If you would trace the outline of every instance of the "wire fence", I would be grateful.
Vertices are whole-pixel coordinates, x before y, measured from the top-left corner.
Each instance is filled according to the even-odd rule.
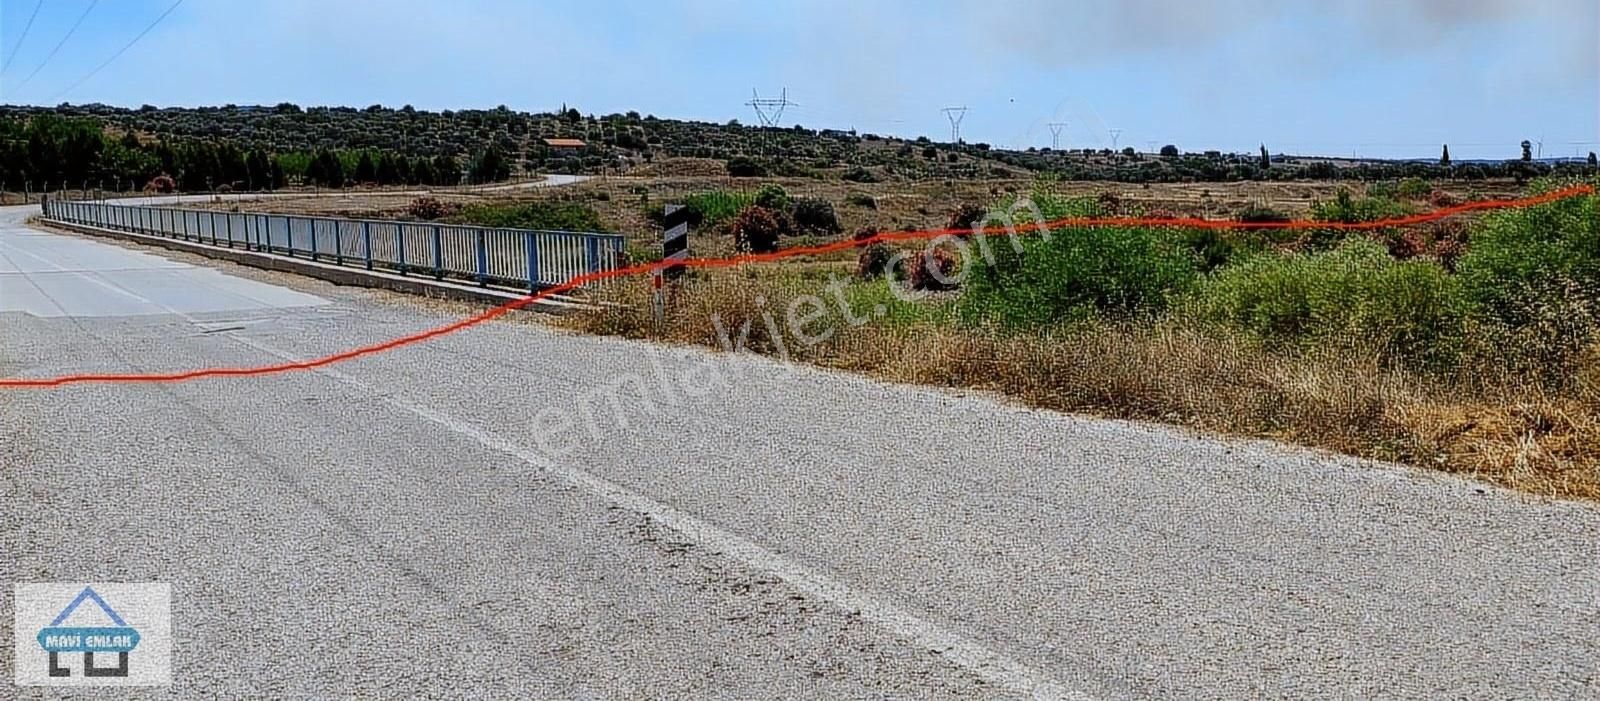
[[[624,239],[620,234],[494,228],[385,220],[359,220],[274,214],[230,212],[47,199],[42,206],[45,219],[295,257],[352,267],[470,281],[482,286],[512,287],[534,291],[563,283],[580,275],[626,266]]]

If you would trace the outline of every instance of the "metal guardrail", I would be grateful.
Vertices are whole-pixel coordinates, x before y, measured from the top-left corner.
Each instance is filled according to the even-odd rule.
[[[377,220],[358,220],[274,214],[230,212],[47,199],[41,206],[46,219],[297,257],[345,266],[390,270],[403,275],[415,274],[472,281],[482,286],[508,286],[534,291],[562,283],[583,274],[614,269],[625,265],[624,237],[620,235],[583,232],[547,231]]]

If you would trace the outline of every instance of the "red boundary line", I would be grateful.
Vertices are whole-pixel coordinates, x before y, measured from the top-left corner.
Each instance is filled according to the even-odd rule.
[[[860,240],[846,240],[814,246],[791,248],[769,253],[740,255],[724,258],[691,258],[684,262],[687,267],[712,268],[769,262],[797,256],[822,254],[887,241],[921,240],[978,233],[988,236],[1032,231],[1044,228],[1111,226],[1121,227],[1150,226],[1214,229],[1314,229],[1369,230],[1426,223],[1473,211],[1529,207],[1596,192],[1592,185],[1578,185],[1527,198],[1471,202],[1417,215],[1367,222],[1347,223],[1300,220],[1277,222],[1240,222],[1191,218],[1077,217],[1013,227],[987,227],[981,230],[953,229],[882,233]],[[310,360],[244,368],[210,368],[171,373],[127,374],[79,374],[45,378],[0,378],[0,388],[45,388],[84,383],[168,383],[211,377],[253,376],[314,369],[365,356],[373,355],[450,334],[491,320],[542,299],[591,282],[649,272],[660,266],[657,262],[580,275],[568,281],[461,320],[414,334]]]

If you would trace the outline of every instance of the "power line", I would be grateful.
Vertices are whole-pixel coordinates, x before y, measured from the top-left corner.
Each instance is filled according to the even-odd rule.
[[[52,102],[56,99],[65,95],[85,82],[112,63],[153,29],[184,2],[184,0],[176,0],[172,5],[109,58],[52,98]]]
[[[32,25],[43,3],[43,0],[37,0],[35,7],[29,17],[16,44],[14,46],[10,54],[0,66],[0,73],[7,69],[16,56],[28,35]]]
[[[14,90],[19,90],[27,85],[48,63],[71,37],[93,9],[97,6],[99,0],[93,0],[58,43],[41,62]]]

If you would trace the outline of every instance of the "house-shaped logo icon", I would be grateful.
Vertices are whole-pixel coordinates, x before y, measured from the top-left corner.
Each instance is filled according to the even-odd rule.
[[[48,673],[50,677],[71,677],[71,669],[61,664],[60,654],[79,652],[84,654],[83,677],[127,677],[129,673],[129,653],[139,644],[140,636],[92,587],[85,587],[54,619],[50,625],[41,629],[36,639],[48,655]],[[85,601],[93,601],[110,621],[112,626],[79,627],[63,625]],[[94,653],[117,653],[118,663],[113,667],[95,667]]]

